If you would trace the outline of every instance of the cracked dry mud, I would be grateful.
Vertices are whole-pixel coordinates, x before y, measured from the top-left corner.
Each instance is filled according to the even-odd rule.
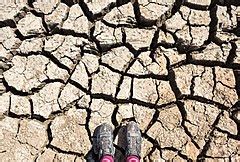
[[[240,5],[240,1],[236,0],[188,0],[162,1],[112,0],[98,1],[66,0],[56,1],[27,0],[11,1],[0,1],[0,161],[85,161],[91,157],[91,146],[94,129],[100,124],[106,122],[111,124],[114,129],[115,145],[119,159],[124,153],[124,149],[116,144],[121,140],[120,134],[122,126],[131,120],[135,120],[140,126],[143,138],[142,149],[142,161],[164,160],[183,161],[240,161],[240,41],[237,30],[224,30],[224,28],[234,28],[237,24],[236,15]]]

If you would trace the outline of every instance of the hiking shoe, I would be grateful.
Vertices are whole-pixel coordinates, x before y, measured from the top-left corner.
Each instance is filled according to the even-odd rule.
[[[99,159],[105,155],[109,155],[113,157],[114,157],[115,149],[113,145],[113,131],[111,126],[105,123],[97,127],[94,133],[95,134],[95,138],[93,138],[93,148],[94,154],[99,155]]]
[[[136,122],[132,121],[128,123],[127,128],[126,137],[127,141],[126,152],[126,156],[130,156],[133,155],[138,157],[139,158],[140,158],[141,150],[141,133],[139,128]]]

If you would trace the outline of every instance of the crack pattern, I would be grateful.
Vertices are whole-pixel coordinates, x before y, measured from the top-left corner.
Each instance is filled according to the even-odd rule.
[[[240,157],[240,41],[240,21],[239,10],[240,2],[236,0],[205,0],[200,2],[179,0],[171,1],[109,0],[97,2],[78,0],[60,0],[47,3],[35,0],[15,1],[6,4],[1,2],[0,17],[0,138],[0,159],[4,161],[89,161],[93,158],[91,146],[94,129],[101,123],[111,123],[114,128],[114,134],[117,160],[121,161],[125,151],[121,144],[122,127],[129,121],[134,120],[139,124],[143,136],[142,157],[144,161],[164,160],[171,161],[193,161],[216,160],[238,161]]]

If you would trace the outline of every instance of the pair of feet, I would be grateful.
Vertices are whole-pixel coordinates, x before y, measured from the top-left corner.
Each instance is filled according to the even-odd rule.
[[[113,131],[111,126],[105,123],[101,125],[100,125],[97,130],[96,136],[97,137],[93,138],[93,150],[95,154],[99,156],[99,161],[102,157],[106,156],[110,156],[114,157],[115,151],[115,149],[113,145]],[[126,153],[126,157],[133,156],[135,156],[140,159],[141,147],[141,133],[139,128],[136,122],[130,121],[132,122],[129,122],[126,128],[126,149],[125,147]]]

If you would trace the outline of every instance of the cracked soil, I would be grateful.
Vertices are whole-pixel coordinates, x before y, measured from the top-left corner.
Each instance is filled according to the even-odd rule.
[[[90,0],[1,0],[0,5],[0,161],[35,161],[39,162],[58,161],[91,161],[93,157],[91,147],[94,129],[99,125],[106,122],[113,125],[117,160],[121,161],[125,150],[120,146],[122,127],[129,121],[134,120],[139,124],[143,139],[141,156],[143,161],[236,161],[240,161],[240,17],[238,23],[237,14],[240,10],[240,0],[167,0],[163,1],[159,0],[152,1],[142,0],[106,0],[102,1]]]

